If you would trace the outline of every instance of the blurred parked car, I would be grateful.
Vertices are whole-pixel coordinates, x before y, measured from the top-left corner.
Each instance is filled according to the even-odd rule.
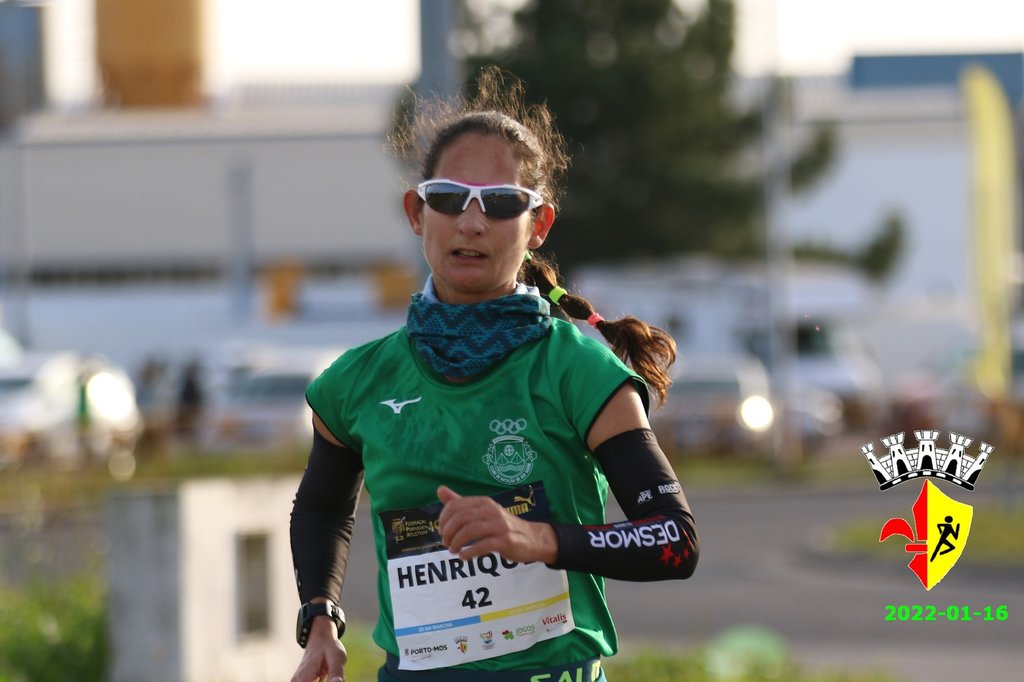
[[[791,404],[785,406],[779,397],[772,394],[768,375],[763,364],[754,356],[724,355],[725,356],[684,358],[681,367],[675,372],[667,404],[651,416],[652,426],[665,449],[681,451],[724,452],[739,454],[762,454],[768,451],[770,433],[783,411],[807,446],[842,433],[844,426],[842,402],[835,393],[809,386],[796,386]]]
[[[893,381],[889,408],[882,433],[904,432],[909,435],[916,429],[939,429],[976,438],[995,437],[992,432],[995,427],[993,410],[995,403],[979,389],[974,374],[976,350],[965,348],[949,356],[909,374],[899,377]],[[1006,405],[1013,405],[1020,402],[1020,394],[1011,389]],[[1011,386],[1017,385],[1015,369]]]
[[[0,328],[0,367],[10,365],[20,360],[24,352],[19,342],[2,328]]]
[[[652,414],[652,427],[666,450],[683,451],[740,452],[763,449],[765,438],[775,419],[774,409],[771,402],[768,378],[762,364],[754,358],[743,356],[685,358],[674,375],[667,404]]]
[[[89,459],[106,459],[116,452],[133,452],[141,431],[141,419],[135,398],[134,385],[121,368],[100,357],[83,357],[71,352],[26,353],[17,361],[0,367],[0,467],[17,466],[31,457],[71,465],[80,464]]]
[[[848,325],[828,320],[802,320],[795,328],[796,341],[797,377],[801,385],[834,393],[842,402],[844,419],[849,427],[861,427],[877,424],[884,410],[884,383],[881,367],[858,334]]]
[[[859,334],[847,323],[840,320],[817,317],[804,317],[794,323],[791,329],[794,354],[787,368],[788,374],[799,388],[798,409],[803,413],[813,406],[814,392],[820,397],[826,393],[836,397],[841,401],[843,427],[848,428],[876,430],[886,407],[884,380],[881,366]],[[766,364],[769,360],[767,333],[762,329],[752,329],[744,334],[746,348]]]
[[[266,450],[303,446],[312,440],[312,413],[305,400],[305,391],[311,381],[342,353],[343,349],[299,348],[262,348],[259,352],[246,355],[246,361],[230,368],[228,378],[219,395],[215,396],[203,420],[201,446],[211,450]]]

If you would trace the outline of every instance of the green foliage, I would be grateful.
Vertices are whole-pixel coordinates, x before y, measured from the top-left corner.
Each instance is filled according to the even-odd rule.
[[[875,282],[881,282],[887,279],[905,250],[905,230],[903,221],[899,215],[891,214],[886,220],[878,234],[866,245],[858,255],[858,263],[869,279]]]
[[[682,251],[748,252],[758,247],[751,217],[757,206],[758,184],[735,173],[735,159],[756,138],[758,116],[734,110],[728,98],[735,12],[730,2],[713,0],[698,17],[688,17],[673,0],[605,0],[583,3],[560,0],[528,4],[514,15],[519,41],[501,54],[480,54],[467,62],[470,78],[483,64],[496,63],[527,81],[530,98],[548,103],[570,145],[575,162],[568,176],[567,197],[549,243],[563,264]]]
[[[801,154],[792,161],[789,171],[789,180],[790,188],[795,192],[799,192],[809,188],[818,180],[831,164],[837,153],[837,141],[834,126],[829,123],[816,129],[809,140],[805,145]]]
[[[846,250],[827,244],[813,243],[802,243],[794,246],[793,253],[798,260],[823,262],[840,264],[855,268],[876,284],[884,283],[893,273],[906,248],[906,231],[903,219],[899,214],[894,213],[887,216],[879,230],[868,242],[858,249]]]
[[[761,220],[763,195],[762,180],[750,168],[751,151],[757,156],[762,125],[761,111],[737,105],[731,63],[734,45],[735,11],[732,0],[708,0],[700,12],[692,13],[673,0],[550,0],[525,4],[513,14],[514,28],[496,39],[496,4],[463,2],[461,43],[468,54],[466,71],[471,80],[482,65],[497,64],[523,79],[532,102],[546,101],[569,143],[574,162],[568,174],[567,197],[547,244],[563,265],[690,252],[712,253],[723,257],[748,257],[763,254]],[[829,162],[835,145],[830,131],[815,133],[806,151],[792,162],[793,186],[807,187]]]
[[[55,682],[71,679],[87,682],[98,682],[104,679],[108,661],[105,612],[105,591],[97,578],[88,575],[57,585],[37,583],[24,590],[0,587],[0,682]]]

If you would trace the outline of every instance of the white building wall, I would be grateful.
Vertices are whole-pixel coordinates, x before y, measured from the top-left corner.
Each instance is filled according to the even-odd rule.
[[[792,240],[831,244],[847,249],[859,249],[875,236],[889,214],[898,213],[907,227],[905,252],[886,288],[890,295],[905,297],[968,297],[972,287],[970,269],[969,143],[964,120],[955,119],[943,121],[839,121],[840,150],[836,162],[819,184],[803,196],[794,197],[787,207],[787,224]]]
[[[26,256],[33,266],[84,268],[173,264],[216,265],[226,262],[237,243],[231,235],[240,209],[251,216],[250,250],[257,263],[292,258],[348,265],[412,260],[417,250],[401,209],[401,165],[384,150],[384,117],[374,116],[372,125],[359,127],[345,120],[345,109],[310,114],[222,116],[215,112],[148,115],[99,115],[76,118],[39,117],[26,123],[15,148],[9,143],[0,147],[5,164],[3,194],[24,206],[21,216],[2,215],[0,237],[14,233],[20,221],[29,237]],[[242,204],[232,189],[232,172],[239,166],[249,169],[249,203]]]

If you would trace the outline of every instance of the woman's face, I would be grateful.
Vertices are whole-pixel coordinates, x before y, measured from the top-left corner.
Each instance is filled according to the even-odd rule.
[[[413,189],[404,196],[404,207],[414,233],[422,237],[424,254],[432,273],[435,290],[440,300],[450,304],[474,303],[511,294],[526,250],[538,248],[544,241],[554,219],[554,209],[547,204],[512,219],[496,219],[484,213],[478,201],[472,200],[466,210],[457,215],[448,215],[433,210],[420,199]],[[454,139],[440,155],[434,176],[473,185],[520,184],[519,160],[512,147],[500,136],[466,133]]]

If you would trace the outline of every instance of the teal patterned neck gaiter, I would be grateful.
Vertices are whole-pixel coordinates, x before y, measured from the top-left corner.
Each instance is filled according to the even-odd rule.
[[[551,327],[550,304],[538,296],[527,294],[515,294],[477,303],[456,305],[428,301],[421,292],[413,296],[408,311],[406,329],[417,350],[432,369],[442,376],[454,378],[465,378],[484,371],[522,345],[546,335]]]

